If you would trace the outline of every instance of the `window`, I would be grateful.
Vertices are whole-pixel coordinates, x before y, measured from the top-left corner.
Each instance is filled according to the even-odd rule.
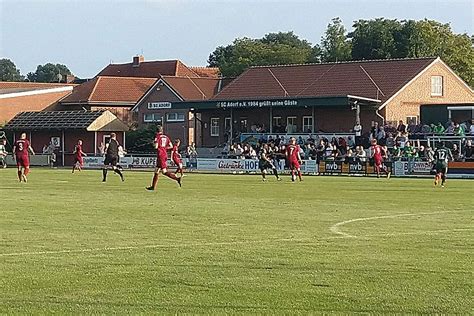
[[[184,113],[174,112],[172,113],[168,113],[167,116],[167,122],[184,122],[185,120],[185,115]]]
[[[303,128],[302,132],[305,133],[309,132],[312,133],[313,131],[313,120],[312,116],[304,116],[303,119]]]
[[[229,132],[231,129],[231,117],[227,117],[225,118],[224,127],[226,132]]]
[[[443,96],[443,77],[441,76],[432,76],[431,79],[431,96]]]
[[[272,123],[274,127],[281,126],[282,124],[282,117],[278,116],[274,116],[272,119]]]
[[[407,115],[406,120],[407,125],[414,125],[418,124],[418,117],[416,116],[408,116]]]
[[[287,117],[287,123],[286,132],[289,133],[295,133],[297,129],[297,117],[295,116],[290,116],[292,117]]]
[[[219,118],[211,118],[210,121],[210,133],[212,137],[220,136],[219,135]]]
[[[148,123],[157,122],[161,122],[162,120],[162,116],[160,114],[152,113],[147,113],[149,114],[144,114],[143,121],[143,122]]]

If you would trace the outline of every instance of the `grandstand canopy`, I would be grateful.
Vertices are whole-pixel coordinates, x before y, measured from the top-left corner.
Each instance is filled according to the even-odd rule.
[[[5,129],[10,130],[20,130],[24,131],[39,130],[59,130],[78,129],[90,131],[128,131],[128,126],[121,121],[113,114],[109,111],[50,111],[48,112],[21,112],[6,124]]]

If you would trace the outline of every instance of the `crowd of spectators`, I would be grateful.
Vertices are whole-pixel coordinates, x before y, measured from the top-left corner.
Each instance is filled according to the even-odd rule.
[[[303,159],[322,161],[323,160],[334,160],[347,161],[354,159],[364,162],[368,160],[371,155],[369,143],[372,139],[376,139],[379,145],[384,147],[388,158],[392,161],[403,160],[433,161],[435,148],[431,148],[424,138],[424,134],[450,136],[459,136],[446,144],[451,148],[455,161],[474,161],[474,152],[471,138],[474,137],[474,124],[467,122],[460,123],[448,122],[446,127],[440,123],[436,125],[417,124],[405,125],[401,120],[396,127],[392,122],[380,127],[376,121],[365,137],[343,137],[321,138],[311,134],[305,139],[301,136],[297,137],[297,142],[300,146],[300,154]],[[270,136],[266,139],[260,139],[252,143],[235,143],[224,148],[223,155],[233,159],[258,159],[258,154],[262,145],[267,142],[276,161],[285,158],[286,145],[290,137],[282,134],[274,137]]]

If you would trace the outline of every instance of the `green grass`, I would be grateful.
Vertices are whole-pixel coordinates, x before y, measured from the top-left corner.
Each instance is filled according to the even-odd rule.
[[[151,173],[126,171],[126,181],[122,184],[116,175],[110,174],[108,183],[101,183],[100,171],[87,171],[73,175],[65,170],[33,169],[27,184],[16,183],[14,169],[0,170],[1,195],[0,218],[0,314],[37,313],[81,314],[98,313],[249,313],[284,314],[324,312],[331,313],[473,313],[473,279],[473,181],[449,180],[445,189],[433,188],[431,179],[386,179],[343,177],[305,177],[304,183],[291,183],[288,176],[279,184],[271,177],[263,184],[258,176],[189,174],[181,190],[168,179],[161,178],[156,192],[148,192],[143,189],[151,181]],[[362,219],[337,226],[333,225],[352,219]]]

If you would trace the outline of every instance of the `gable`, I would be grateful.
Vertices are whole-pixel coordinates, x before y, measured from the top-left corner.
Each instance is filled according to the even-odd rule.
[[[472,89],[445,64],[442,60],[439,59],[425,70],[395,95],[384,104],[381,107],[400,103],[410,99],[410,102],[427,104],[456,103],[474,103],[474,93]],[[443,96],[431,96],[431,76],[441,76],[443,79]]]

